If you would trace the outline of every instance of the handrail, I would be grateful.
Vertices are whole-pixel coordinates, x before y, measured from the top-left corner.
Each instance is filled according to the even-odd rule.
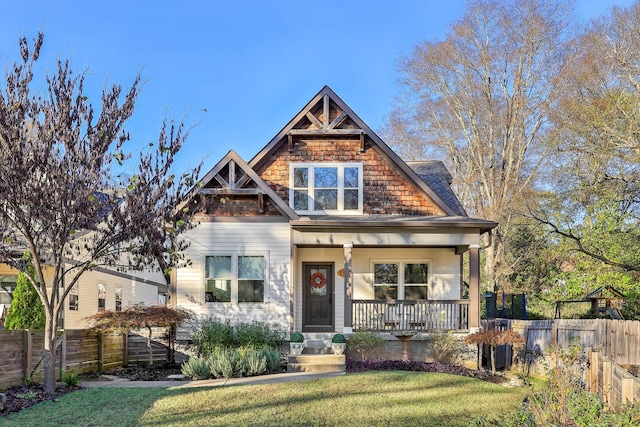
[[[411,331],[419,332],[440,331],[469,331],[469,310],[470,300],[352,300],[352,327],[354,331],[369,330],[367,331],[386,332]]]

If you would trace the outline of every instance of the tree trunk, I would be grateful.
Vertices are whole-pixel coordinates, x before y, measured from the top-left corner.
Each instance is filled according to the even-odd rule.
[[[47,324],[45,329],[43,359],[44,376],[43,389],[45,393],[53,393],[55,390],[55,362],[56,348],[55,343],[56,339],[55,332],[53,329],[53,325]],[[54,322],[46,322],[50,324]]]

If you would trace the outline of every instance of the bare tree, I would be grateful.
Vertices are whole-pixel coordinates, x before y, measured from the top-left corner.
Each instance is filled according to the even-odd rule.
[[[60,313],[67,295],[85,272],[100,266],[124,269],[157,268],[159,258],[165,260],[164,268],[171,268],[180,258],[177,234],[191,223],[188,208],[176,210],[177,203],[193,184],[200,168],[181,176],[174,176],[171,171],[174,159],[187,135],[182,126],[164,123],[157,144],[141,154],[137,166],[138,172],[125,183],[114,184],[112,170],[124,162],[135,162],[123,153],[130,138],[124,124],[132,116],[140,88],[140,76],[136,77],[129,89],[125,91],[118,85],[104,88],[97,112],[84,94],[84,75],[73,72],[68,61],[58,60],[55,71],[46,76],[46,91],[41,94],[33,92],[34,70],[43,42],[43,33],[30,45],[25,37],[19,40],[21,59],[8,68],[4,88],[0,88],[0,238],[0,260],[24,272],[27,266],[20,258],[24,249],[31,253],[35,273],[31,281],[45,307],[46,319],[43,358],[45,391],[50,392],[55,388],[54,362],[58,344],[56,338]]]
[[[487,250],[487,269],[489,284],[500,281],[500,263],[503,258],[505,236],[509,233],[515,206],[525,190],[534,183],[536,172],[544,158],[544,139],[547,133],[549,112],[555,105],[561,85],[561,78],[570,50],[569,40],[571,9],[568,3],[548,0],[474,0],[469,2],[464,16],[452,26],[444,40],[423,42],[400,62],[401,82],[404,89],[385,129],[386,136],[404,157],[415,159],[427,157],[441,158],[452,171],[456,191],[471,214],[498,221],[500,225],[494,232],[493,246]]]
[[[572,249],[610,266],[628,271],[640,271],[639,245],[640,233],[640,119],[640,2],[626,8],[614,7],[610,13],[591,23],[579,40],[580,50],[573,67],[567,68],[565,75],[566,85],[552,118],[555,130],[553,134],[554,162],[564,166],[553,171],[553,192],[544,198],[532,198],[529,203],[531,215],[557,235],[563,237]]]

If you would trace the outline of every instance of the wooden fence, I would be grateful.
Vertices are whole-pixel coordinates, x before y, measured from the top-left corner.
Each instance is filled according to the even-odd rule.
[[[56,356],[56,377],[60,379],[62,371],[75,373],[98,372],[132,364],[149,363],[150,358],[146,336],[131,332],[127,334],[111,333],[102,333],[90,330],[67,330],[62,333],[62,341]],[[0,388],[23,384],[25,380],[35,369],[34,380],[40,381],[42,377],[42,366],[36,369],[41,359],[44,342],[44,333],[40,331],[14,330],[0,330]],[[153,339],[151,357],[153,363],[166,362],[170,357],[169,347],[161,342]],[[155,330],[154,337],[162,335],[161,330]]]
[[[628,321],[604,319],[574,319],[532,320],[491,319],[481,321],[484,329],[512,329],[524,337],[526,345],[517,356],[522,365],[531,372],[543,373],[545,367],[554,364],[549,349],[554,344],[566,349],[579,344],[588,357],[590,366],[585,381],[590,390],[597,392],[610,408],[614,408],[622,404],[632,402],[640,402],[640,379],[636,376],[640,366],[640,321]],[[497,357],[510,352],[496,352]],[[508,365],[508,361],[501,362]]]

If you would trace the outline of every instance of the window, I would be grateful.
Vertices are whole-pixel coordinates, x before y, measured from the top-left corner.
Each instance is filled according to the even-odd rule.
[[[406,300],[420,300],[427,299],[428,279],[428,264],[423,262],[373,262],[374,289],[374,298],[382,300],[393,300],[397,299]]]
[[[115,290],[115,311],[122,311],[122,288],[120,287],[116,287]]]
[[[13,291],[14,291],[16,286],[17,276],[12,276],[8,275],[6,276],[0,276],[0,304],[4,304],[9,305],[11,304]]]
[[[100,283],[98,285],[98,312],[104,311],[106,306],[105,302],[106,300],[106,288],[104,284]]]
[[[314,213],[318,214],[335,213],[355,214],[362,213],[363,188],[362,179],[362,163],[347,163],[341,164],[325,163],[317,164],[291,164],[290,206],[298,212]]]
[[[266,260],[265,256],[249,255],[217,255],[206,257],[205,266],[205,302],[231,302],[236,299],[238,303],[248,302],[264,302],[264,298],[266,270]]]
[[[264,302],[264,288],[265,260],[263,256],[238,256],[238,302]]]
[[[68,297],[69,299],[69,310],[76,311],[78,311],[79,307],[79,299],[78,284],[76,283],[71,289]]]
[[[231,268],[232,256],[212,256],[206,258],[206,272],[205,270],[206,283],[205,298],[207,302],[231,302],[231,283],[232,273]]]

